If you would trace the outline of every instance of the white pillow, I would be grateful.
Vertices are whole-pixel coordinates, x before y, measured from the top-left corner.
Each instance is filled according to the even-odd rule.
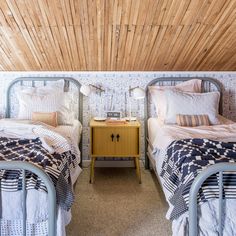
[[[74,91],[64,92],[64,80],[60,79],[62,80],[52,81],[48,81],[46,86],[40,86],[35,88],[37,89],[33,91],[35,92],[33,93],[42,94],[61,93],[62,91],[64,98],[65,96],[65,101],[66,105],[69,110],[68,112],[71,113],[67,116],[73,116],[73,120],[76,117],[75,112],[78,108],[78,94]],[[62,124],[67,124],[64,122],[62,122]],[[67,113],[63,114],[66,115],[66,114]],[[60,115],[59,118],[60,120]],[[69,119],[71,119],[70,117]],[[60,122],[59,123],[60,125]]]
[[[156,109],[158,118],[162,120],[165,120],[166,111],[167,107],[165,91],[168,89],[175,89],[181,91],[197,93],[200,93],[201,91],[201,82],[203,82],[199,79],[192,79],[178,84],[174,86],[149,86],[149,90],[151,97],[152,102],[153,102]]]
[[[219,124],[218,115],[219,101],[220,97],[220,93],[218,92],[200,93],[188,93],[175,90],[168,90],[164,93],[166,94],[167,102],[167,111],[165,119],[165,123],[168,124],[172,124],[176,123],[176,115],[180,114],[185,115],[208,115],[210,122],[212,125]]]
[[[19,108],[18,119],[32,119],[32,112],[58,112],[58,125],[69,125],[73,124],[74,116],[73,112],[71,110],[72,103],[69,98],[69,94],[56,89],[48,88],[36,88],[31,91],[22,90],[17,93],[17,97],[19,102]]]

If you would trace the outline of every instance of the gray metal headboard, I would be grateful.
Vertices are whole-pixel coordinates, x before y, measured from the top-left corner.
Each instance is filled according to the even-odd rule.
[[[78,90],[78,119],[83,125],[83,97],[82,93],[80,93],[81,84],[76,80],[72,78],[68,77],[19,77],[12,81],[9,85],[7,89],[6,106],[6,118],[10,118],[11,116],[12,101],[11,100],[11,93],[14,87],[20,84],[20,85],[24,85],[26,82],[28,87],[29,86],[29,82],[32,87],[38,86],[37,85],[38,81],[39,82],[43,83],[44,86],[48,85],[46,84],[53,81],[64,80],[64,91],[68,93],[70,86],[71,85],[75,86]],[[82,167],[82,138],[79,140],[81,140],[79,146],[81,154],[81,160],[80,164]]]
[[[149,159],[147,155],[148,142],[147,137],[148,139],[148,129],[147,125],[148,119],[150,116],[150,107],[151,105],[149,97],[149,92],[148,87],[151,86],[157,85],[162,86],[169,85],[173,86],[181,82],[187,81],[193,79],[198,79],[202,80],[202,92],[219,91],[220,93],[219,114],[222,114],[222,86],[220,82],[212,78],[206,77],[159,77],[161,78],[156,78],[149,82],[145,89],[146,93],[145,102],[145,139],[146,137],[145,144],[145,168],[148,169],[149,167]]]

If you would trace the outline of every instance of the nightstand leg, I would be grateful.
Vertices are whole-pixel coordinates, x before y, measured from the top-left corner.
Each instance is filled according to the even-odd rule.
[[[134,168],[136,169],[137,168],[136,163],[136,158],[134,158]]]
[[[91,157],[91,161],[90,172],[90,183],[94,183],[94,173],[95,161],[96,157]]]
[[[141,183],[141,173],[140,169],[139,158],[137,157],[135,157],[136,168],[136,172],[140,185]]]

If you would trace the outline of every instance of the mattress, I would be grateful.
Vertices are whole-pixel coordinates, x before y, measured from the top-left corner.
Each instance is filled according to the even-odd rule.
[[[149,118],[148,121],[148,131],[150,144],[151,144],[153,148],[155,144],[154,142],[157,134],[158,129],[165,126],[164,121],[157,118]],[[224,125],[233,124],[234,122],[222,116],[219,116],[220,125]],[[213,126],[209,126],[209,130],[211,130],[211,127]]]
[[[56,127],[49,127],[53,128],[55,132],[57,132],[66,137],[68,137],[72,139],[78,144],[79,144],[82,131],[82,126],[80,122],[81,121],[75,120],[73,121],[73,125],[59,125]],[[1,124],[2,122],[12,124],[16,123],[23,124],[30,124],[41,125],[39,124],[46,125],[44,123],[28,120],[23,120],[12,118],[8,119],[1,119]]]
[[[68,137],[70,139],[75,143],[74,146],[76,149],[77,147],[77,152],[81,152],[78,150],[78,146],[80,142],[81,138],[82,131],[82,127],[81,123],[77,120],[74,120],[73,124],[72,126],[64,125],[60,125],[56,127],[55,128],[55,132],[57,132],[64,136],[64,137]],[[71,174],[72,182],[73,186],[82,170],[79,166],[78,168],[74,169],[72,173]],[[82,156],[79,156],[79,162],[81,157]]]

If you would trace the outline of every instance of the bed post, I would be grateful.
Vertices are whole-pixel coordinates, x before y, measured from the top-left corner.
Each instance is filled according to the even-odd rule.
[[[144,127],[145,125],[144,129],[145,145],[145,169],[149,169],[150,167],[149,159],[148,154],[148,122],[147,124],[148,120],[148,85],[145,90],[146,95],[145,98],[145,102],[144,119]]]

